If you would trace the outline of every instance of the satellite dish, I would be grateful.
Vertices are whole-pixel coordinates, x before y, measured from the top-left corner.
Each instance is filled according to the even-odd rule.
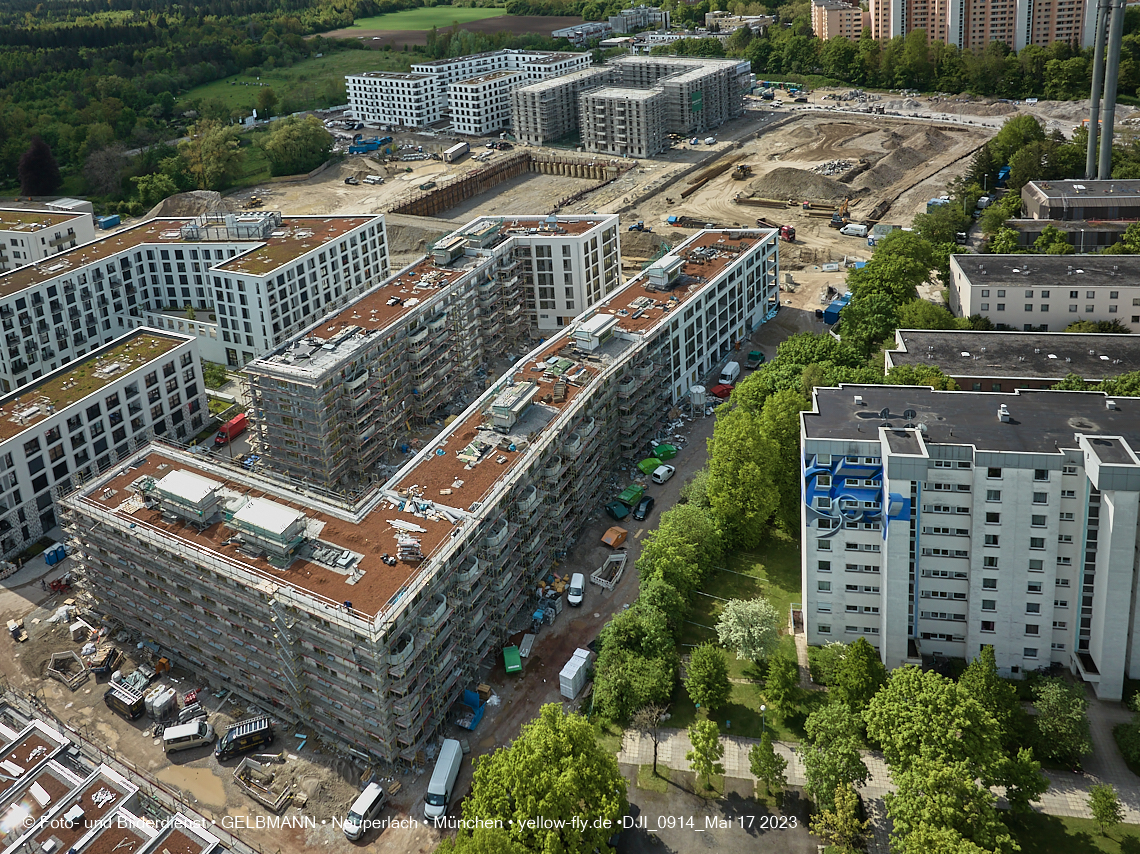
[[[884,428],[891,428],[894,426],[888,421],[884,421],[880,426]]]
[[[890,417],[890,412],[889,408],[883,408],[879,414],[879,418],[886,419]]]
[[[920,423],[918,426],[919,431],[924,434],[928,432],[928,426],[924,423]]]
[[[912,420],[916,417],[916,411],[912,409],[908,409],[904,411],[903,416],[905,419]]]
[[[916,425],[912,422],[908,422],[903,425],[904,428],[909,429],[913,429]]]

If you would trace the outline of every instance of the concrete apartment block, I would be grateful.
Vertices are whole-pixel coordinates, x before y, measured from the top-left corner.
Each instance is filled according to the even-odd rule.
[[[136,329],[83,357],[0,399],[0,556],[7,560],[35,543],[57,524],[54,499],[94,475],[126,460],[155,435],[185,440],[202,429],[208,409],[196,337],[144,328]]]
[[[912,387],[844,385],[815,391],[813,410],[802,415],[803,489],[802,519],[804,618],[809,644],[867,636],[889,668],[942,656],[971,659],[986,644],[994,647],[999,673],[1014,676],[1057,662],[1078,675],[1103,699],[1120,699],[1125,678],[1140,678],[1140,649],[1135,641],[1138,513],[1140,509],[1140,400],[1113,399],[1101,393],[1020,390],[1014,393],[944,392]]]
[[[59,200],[65,203],[29,204],[0,209],[0,273],[42,260],[95,239],[94,217],[90,211],[71,209],[67,203],[77,200]]]
[[[667,97],[666,125],[668,133],[691,134],[709,130],[743,114],[743,96],[751,85],[751,66],[747,61],[666,56],[623,56],[610,63],[619,71],[621,88],[662,88]]]
[[[824,40],[841,37],[856,41],[861,37],[864,27],[870,27],[870,14],[862,9],[858,3],[848,3],[841,0],[812,0],[811,10],[812,14],[812,28],[817,37]]]
[[[554,141],[579,130],[579,97],[583,92],[609,85],[615,81],[616,73],[609,65],[574,72],[558,77],[515,88],[511,92],[511,110],[514,136],[522,143],[541,145]]]
[[[587,151],[622,157],[650,157],[666,149],[668,145],[666,125],[667,95],[659,89],[601,88],[586,92],[579,96],[580,105],[579,114],[583,144]]]
[[[621,286],[618,217],[614,215],[548,217],[480,218],[436,242],[432,254],[410,265],[338,313],[322,318],[282,347],[246,366],[261,452],[276,471],[310,484],[358,488],[372,483],[374,468],[404,440],[410,423],[421,427],[455,406],[457,396],[490,359],[523,346],[533,329],[546,336],[562,329],[573,317],[615,292]]]
[[[511,90],[519,86],[525,75],[520,71],[499,71],[490,74],[453,83],[448,87],[453,127],[457,133],[475,136],[488,135],[509,127],[511,122]]]
[[[1077,320],[1118,321],[1136,331],[1140,331],[1140,259],[1135,256],[979,255],[951,257],[950,310],[960,316],[982,315],[992,320],[999,330],[1060,331]]]
[[[382,215],[286,217],[271,210],[148,220],[59,253],[41,263],[31,264],[0,274],[0,329],[5,345],[0,352],[0,384],[5,392],[23,386],[141,325],[197,337],[202,358],[236,367],[254,359],[310,324],[310,317],[341,306],[388,275],[388,255]]]
[[[67,531],[99,602],[169,655],[286,720],[301,722],[369,761],[414,763],[443,724],[456,700],[513,629],[530,623],[536,583],[600,504],[607,474],[619,458],[640,455],[654,437],[659,418],[774,310],[778,299],[777,239],[774,230],[698,232],[593,310],[525,356],[395,474],[350,505],[155,444],[128,466],[93,479],[65,499]]]
[[[869,16],[873,39],[885,40],[906,35],[917,29],[925,30],[929,38],[962,48],[984,49],[992,41],[1002,41],[1018,51],[1031,43],[1043,47],[1059,40],[1090,47],[1094,36],[1097,4],[1088,0],[981,0],[967,4],[958,0],[870,0]]]
[[[366,72],[359,74],[346,76],[346,89],[353,116],[362,121],[384,125],[417,128],[433,124],[442,118],[442,96],[440,90],[440,79],[438,75],[422,73]]]

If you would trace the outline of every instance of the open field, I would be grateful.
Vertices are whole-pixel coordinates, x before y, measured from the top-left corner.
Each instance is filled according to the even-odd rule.
[[[457,24],[462,25],[472,22],[507,15],[506,8],[484,8],[441,6],[434,6],[384,14],[355,20],[353,24],[348,30],[377,30],[410,31],[429,30],[433,27],[444,28]]]
[[[430,23],[423,29],[405,29],[387,26],[388,19],[407,14],[438,13],[440,20],[435,24],[441,29],[450,28],[456,19],[456,13],[469,12],[494,12],[497,16],[471,20],[460,24],[461,29],[474,33],[509,32],[518,35],[529,33],[548,35],[554,30],[576,25],[582,22],[581,17],[559,16],[511,16],[498,9],[471,9],[446,6],[431,9],[427,8],[374,17],[370,21],[386,21],[382,27],[361,28],[362,20],[351,27],[324,33],[326,37],[332,38],[368,40],[372,46],[392,45],[395,50],[407,45],[412,48],[426,46]]]
[[[342,104],[346,102],[344,75],[366,71],[407,71],[410,61],[424,58],[383,51],[344,50],[304,60],[288,67],[264,69],[260,75],[239,74],[192,88],[180,97],[178,103],[183,106],[193,99],[217,99],[231,109],[253,110],[260,85],[270,86],[278,97],[278,109],[282,110],[285,100],[296,109],[313,109]]]
[[[1121,825],[1112,830],[1109,836],[1102,836],[1094,820],[1052,816],[1033,812],[1023,816],[1008,816],[1006,822],[1022,851],[1037,854],[1129,854],[1140,853],[1140,825]]]

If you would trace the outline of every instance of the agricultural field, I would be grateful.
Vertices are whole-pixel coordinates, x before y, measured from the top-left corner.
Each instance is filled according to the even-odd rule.
[[[490,18],[505,16],[507,12],[505,8],[484,8],[440,6],[407,10],[365,18],[356,19],[352,26],[345,31],[360,30],[416,31],[429,30],[433,27],[444,28],[456,23],[461,25]]]
[[[299,62],[291,66],[279,68],[263,68],[260,75],[240,74],[194,87],[180,97],[178,103],[184,106],[194,99],[217,99],[230,109],[252,110],[255,105],[260,83],[272,88],[279,98],[277,112],[282,113],[333,106],[346,103],[344,75],[366,71],[407,71],[410,62],[424,59],[420,55],[368,50],[343,50]]]

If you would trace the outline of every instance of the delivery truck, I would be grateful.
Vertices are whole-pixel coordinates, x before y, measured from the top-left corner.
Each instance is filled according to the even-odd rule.
[[[215,446],[222,446],[230,442],[247,429],[249,425],[247,417],[243,412],[228,421],[220,428],[214,440]]]

